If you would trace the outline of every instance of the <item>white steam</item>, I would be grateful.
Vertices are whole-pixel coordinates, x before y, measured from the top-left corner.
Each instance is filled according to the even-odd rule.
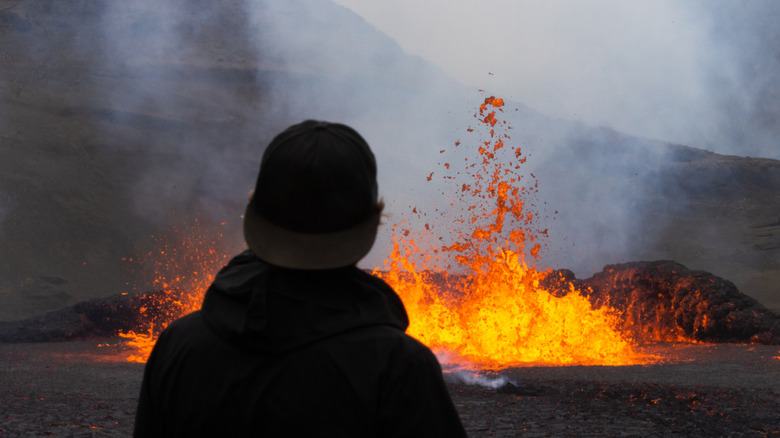
[[[28,18],[30,30],[15,36],[19,59],[38,62],[49,77],[30,76],[29,89],[42,96],[56,90],[73,124],[92,136],[98,158],[109,157],[120,193],[110,197],[137,216],[122,213],[123,220],[146,223],[163,231],[172,213],[208,215],[215,223],[225,223],[227,248],[243,244],[239,218],[254,182],[263,148],[273,136],[291,124],[310,118],[348,123],[371,143],[379,164],[380,192],[391,216],[386,224],[408,221],[419,228],[435,221],[436,208],[446,208],[450,200],[442,196],[441,164],[463,156],[466,143],[455,153],[454,141],[465,140],[467,127],[477,124],[472,115],[483,99],[492,93],[507,100],[505,117],[513,128],[511,147],[520,146],[528,157],[527,167],[539,180],[540,195],[552,241],[543,262],[554,268],[573,268],[580,277],[611,263],[642,259],[653,242],[638,208],[654,207],[654,229],[663,231],[664,213],[675,209],[663,196],[676,190],[675,183],[648,169],[666,156],[655,140],[676,142],[724,153],[780,157],[778,26],[779,2],[661,1],[649,3],[601,1],[489,2],[454,0],[449,2],[272,0],[131,0],[84,2],[23,2],[3,13]],[[364,267],[380,266],[389,254],[391,231],[386,225]],[[651,140],[621,135],[609,129],[591,129],[588,125],[603,125]],[[408,216],[413,206],[429,216]],[[32,210],[5,218],[34,216]],[[54,77],[63,70],[73,77]]]
[[[486,2],[463,0],[444,2],[335,0],[358,13],[399,42],[406,51],[428,59],[460,81],[524,103],[552,117],[608,126],[630,134],[707,149],[720,153],[780,158],[778,117],[780,113],[780,56],[780,4],[772,1],[733,2],[723,1],[691,1],[617,2],[605,0],[504,1]]]
[[[452,381],[456,383],[461,383],[474,386],[478,386],[489,389],[498,389],[512,382],[506,376],[488,376],[474,372],[459,370],[445,372],[445,379]]]
[[[497,389],[504,386],[509,383],[515,384],[511,380],[504,376],[500,375],[486,375],[476,371],[479,368],[475,366],[461,366],[463,359],[454,352],[443,350],[436,350],[435,354],[439,362],[443,365],[444,375],[446,380],[456,383],[461,383],[474,386],[479,386],[490,389]]]

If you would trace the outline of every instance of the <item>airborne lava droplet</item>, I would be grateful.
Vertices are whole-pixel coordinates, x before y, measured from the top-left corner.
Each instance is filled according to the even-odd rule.
[[[504,100],[491,96],[484,99],[474,117],[478,128],[468,127],[466,133],[483,137],[464,144],[477,160],[471,165],[467,156],[453,178],[452,195],[442,194],[452,206],[439,216],[449,223],[433,225],[426,223],[417,241],[424,241],[426,234],[435,229],[443,246],[422,253],[412,233],[404,233],[405,241],[395,240],[392,254],[386,263],[388,269],[374,271],[391,284],[401,297],[410,317],[409,333],[422,340],[436,351],[448,352],[449,365],[476,366],[485,369],[499,369],[524,363],[617,365],[648,362],[648,358],[635,353],[633,345],[617,331],[618,317],[607,307],[596,309],[570,283],[568,292],[553,294],[539,285],[552,271],[540,271],[528,265],[527,260],[537,261],[543,253],[547,229],[537,224],[541,217],[535,209],[538,182],[535,176],[522,173],[525,157],[521,158],[520,146],[506,147],[510,137],[503,131],[512,127],[498,116],[503,112]],[[438,267],[432,260],[442,260],[443,268]],[[516,186],[520,180],[534,182]],[[443,165],[450,170],[450,161]]]

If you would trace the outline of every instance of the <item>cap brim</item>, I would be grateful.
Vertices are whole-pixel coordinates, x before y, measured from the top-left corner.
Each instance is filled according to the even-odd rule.
[[[288,268],[313,270],[338,268],[355,264],[367,254],[374,244],[380,219],[380,212],[373,214],[364,221],[347,230],[317,234],[296,232],[279,227],[258,215],[248,205],[244,218],[244,234],[246,242],[254,254],[271,264]]]

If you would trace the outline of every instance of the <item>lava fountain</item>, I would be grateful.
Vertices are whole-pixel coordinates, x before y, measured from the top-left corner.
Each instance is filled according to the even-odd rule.
[[[154,305],[141,308],[144,323],[140,326],[119,332],[119,336],[125,338],[127,344],[133,352],[127,357],[127,361],[144,363],[148,359],[157,337],[171,322],[187,314],[200,309],[205,293],[218,270],[228,261],[229,255],[220,250],[222,234],[218,231],[201,223],[196,217],[189,227],[173,227],[167,235],[153,236],[157,248],[143,255],[143,262],[151,272],[153,287],[164,292]]]
[[[375,269],[374,274],[384,279],[396,290],[406,306],[411,322],[408,332],[433,349],[448,367],[496,369],[525,365],[623,365],[649,362],[655,358],[640,354],[636,342],[620,332],[620,316],[607,304],[597,308],[569,282],[564,290],[548,290],[543,285],[555,272],[538,270],[526,263],[540,257],[548,231],[539,225],[538,182],[533,174],[523,174],[527,158],[518,147],[511,146],[510,124],[502,119],[504,104],[502,99],[487,97],[474,114],[477,124],[467,129],[468,134],[479,136],[475,144],[454,143],[464,154],[461,166],[444,162],[440,178],[453,193],[441,193],[451,201],[450,207],[438,214],[445,224],[426,224],[421,232],[415,232],[405,223],[393,224],[394,248],[384,267]],[[208,285],[228,257],[218,251],[219,240],[202,231],[197,222],[192,229],[176,229],[172,239],[161,239],[159,252],[147,254],[157,271],[156,285],[166,291],[163,315],[149,315],[147,326],[119,333],[135,351],[127,360],[142,362],[148,357],[157,335],[173,320],[199,308]],[[421,252],[416,242],[444,240],[449,243]],[[412,214],[425,214],[414,207]],[[446,236],[434,234],[443,229]]]
[[[479,136],[472,153],[469,149],[460,169],[450,163],[444,163],[443,179],[456,194],[442,192],[443,196],[452,200],[450,213],[438,215],[450,223],[441,228],[427,224],[419,234],[396,223],[394,250],[384,269],[374,272],[393,286],[404,302],[411,320],[409,333],[431,347],[449,364],[486,369],[496,369],[529,364],[564,365],[622,365],[648,362],[653,358],[638,353],[636,345],[619,331],[620,319],[609,305],[596,308],[569,283],[567,292],[547,290],[541,284],[553,271],[540,271],[527,265],[527,258],[538,259],[547,230],[539,226],[540,214],[536,198],[538,182],[532,173],[525,175],[522,171],[527,159],[519,147],[511,147],[510,124],[502,118],[504,103],[502,99],[487,96],[474,115],[477,125],[466,130]],[[453,237],[453,242],[434,250],[437,257],[421,254],[414,237],[425,239],[434,231],[443,228]],[[432,260],[453,260],[446,267],[428,266]],[[454,147],[470,148],[458,141]]]

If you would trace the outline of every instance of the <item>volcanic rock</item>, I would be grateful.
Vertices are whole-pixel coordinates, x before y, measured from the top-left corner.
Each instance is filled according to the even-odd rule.
[[[720,343],[751,343],[780,345],[780,316],[769,310],[754,299],[740,292],[733,283],[707,272],[690,270],[681,264],[671,261],[641,261],[605,266],[602,271],[587,279],[577,279],[570,270],[555,271],[540,285],[554,295],[561,296],[570,293],[569,284],[590,300],[594,307],[608,305],[615,309],[622,321],[621,330],[641,343],[656,342],[698,341]],[[116,336],[119,332],[150,330],[159,330],[177,317],[182,293],[178,291],[156,291],[147,293],[123,294],[88,300],[60,310],[17,321],[0,321],[0,343],[62,341],[98,337]],[[429,279],[440,288],[453,287],[445,278],[432,273]]]
[[[780,344],[780,316],[769,310],[756,300],[740,292],[732,282],[704,271],[690,270],[683,265],[673,261],[641,261],[605,266],[603,270],[586,279],[572,281],[580,293],[588,297],[594,307],[609,305],[617,310],[623,321],[622,330],[640,340],[671,341],[683,339],[710,342],[746,342],[766,344]],[[571,281],[571,271],[561,271],[559,276]]]
[[[68,341],[79,339],[116,336],[119,332],[136,331],[149,327],[157,329],[157,333],[177,316],[173,314],[173,304],[182,295],[177,292],[154,291],[145,293],[129,294],[120,294],[103,298],[91,299],[59,310],[17,321],[0,321],[0,342],[8,343]]]

